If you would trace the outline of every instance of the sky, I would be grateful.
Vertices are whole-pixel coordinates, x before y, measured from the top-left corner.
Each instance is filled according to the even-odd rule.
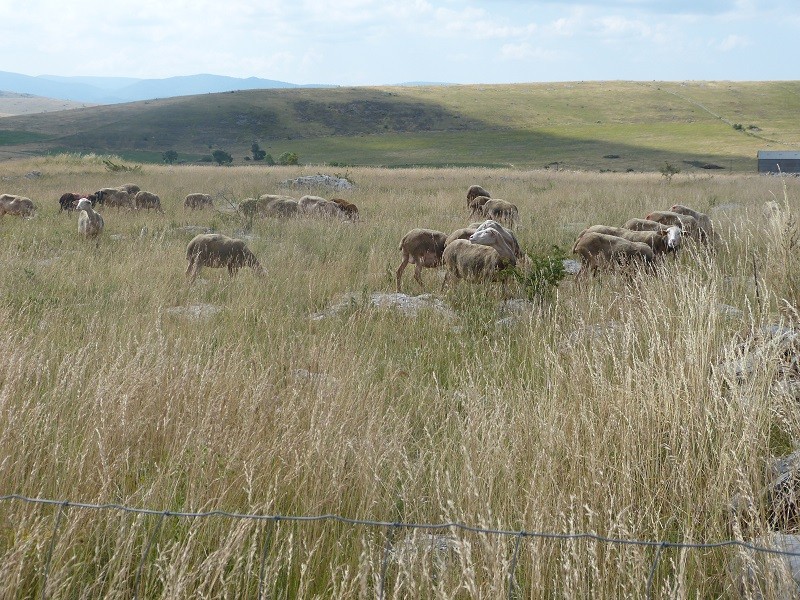
[[[264,78],[292,83],[361,86],[424,82],[467,84],[605,80],[668,81],[697,80],[800,80],[800,0],[334,0],[24,0],[0,0],[0,70],[34,76],[40,75],[157,78],[201,74]]]

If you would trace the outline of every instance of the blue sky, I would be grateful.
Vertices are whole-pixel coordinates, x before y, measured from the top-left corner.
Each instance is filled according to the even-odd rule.
[[[32,75],[99,76],[158,78],[205,73],[243,77],[251,76],[302,84],[377,85],[411,82],[496,83],[596,80],[800,80],[800,0],[585,0],[577,1],[465,0],[158,0],[71,0],[1,0],[0,5],[0,70]]]

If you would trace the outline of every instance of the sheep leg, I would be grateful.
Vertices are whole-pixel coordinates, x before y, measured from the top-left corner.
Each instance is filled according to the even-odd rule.
[[[418,283],[420,286],[424,286],[421,275],[423,266],[419,261],[415,265],[414,278]]]
[[[396,272],[396,290],[399,294],[401,290],[401,281],[402,275],[409,261],[409,255],[403,253],[403,260],[398,268]]]
[[[189,278],[190,282],[193,282],[200,270],[200,265],[198,260],[190,260],[186,272],[186,276]]]

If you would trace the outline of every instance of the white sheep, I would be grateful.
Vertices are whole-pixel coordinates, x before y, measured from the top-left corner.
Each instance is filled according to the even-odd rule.
[[[311,216],[334,217],[343,217],[344,215],[338,204],[318,196],[306,195],[299,199],[298,203],[299,211]]]
[[[457,239],[467,239],[477,231],[477,226],[470,225],[470,226],[457,229],[450,233],[447,238],[445,242],[445,247]]]
[[[498,222],[491,219],[488,219],[481,223],[471,224],[470,227],[476,227],[477,230],[482,230],[488,228],[494,229],[500,233],[513,250],[516,258],[521,259],[525,257],[515,233],[510,229],[505,227]]]
[[[494,248],[502,258],[512,265],[516,265],[516,253],[513,247],[499,231],[493,228],[488,227],[483,229],[479,229],[468,238],[471,243],[487,246]]]
[[[241,268],[246,266],[251,268],[259,275],[264,275],[264,270],[255,256],[246,245],[245,241],[220,234],[206,233],[195,236],[187,245],[186,256],[188,263],[186,275],[193,282],[203,266],[214,268],[227,267],[229,275],[233,276]]]
[[[500,272],[510,264],[509,260],[501,256],[493,247],[474,243],[464,239],[459,239],[452,242],[443,252],[442,261],[447,270],[442,285],[444,291],[450,276],[477,283],[497,280],[500,276]]]
[[[435,268],[441,265],[445,244],[448,236],[443,232],[429,229],[415,228],[406,233],[400,241],[399,249],[402,255],[402,261],[396,272],[396,290],[399,294],[401,287],[401,279],[404,271],[409,262],[415,265],[414,278],[419,284],[423,285],[421,274],[422,268]]]
[[[103,188],[95,193],[95,195],[99,204],[104,206],[122,208],[135,209],[134,200],[130,193],[125,190],[114,188]]]
[[[691,239],[697,241],[701,241],[701,234],[699,225],[697,220],[692,216],[669,211],[653,211],[646,216],[645,219],[663,224],[669,226],[677,225],[681,227],[684,233]]]
[[[630,218],[622,227],[625,229],[636,231],[666,231],[669,226],[651,220],[636,218]]]
[[[95,238],[101,234],[104,228],[104,220],[101,214],[93,210],[90,199],[83,198],[78,201],[76,209],[79,213],[78,218],[78,231],[80,235],[89,238]]]

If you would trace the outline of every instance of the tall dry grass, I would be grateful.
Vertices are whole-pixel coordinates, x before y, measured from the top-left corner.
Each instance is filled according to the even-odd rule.
[[[306,220],[245,222],[228,211],[188,213],[181,206],[186,192],[205,191],[232,202],[269,192],[287,192],[280,182],[318,168],[149,167],[128,176],[108,173],[98,158],[59,157],[1,164],[3,192],[22,193],[40,204],[36,218],[0,220],[0,347],[0,493],[179,512],[220,510],[243,514],[322,515],[402,523],[454,522],[512,531],[587,533],[619,539],[689,543],[758,538],[767,528],[763,490],[770,458],[789,452],[800,435],[796,398],[773,386],[780,349],[755,343],[763,327],[796,325],[797,274],[793,216],[797,212],[798,180],[751,176],[675,177],[668,186],[659,175],[529,171],[348,169],[357,187],[344,195],[360,207],[362,219],[356,224]],[[0,579],[3,598],[256,597],[261,579],[265,598],[375,597],[383,589],[386,598],[507,597],[512,564],[517,598],[642,598],[658,548],[578,539],[524,538],[516,555],[516,538],[454,530],[387,529],[330,522],[257,521],[215,517],[196,519],[66,507],[0,501]],[[519,205],[522,218],[518,231],[523,247],[544,251],[556,244],[568,250],[578,232],[589,223],[615,224],[679,202],[713,214],[722,240],[713,254],[690,250],[652,279],[609,274],[579,284],[566,279],[545,305],[526,305],[509,325],[501,308],[507,295],[522,297],[522,289],[462,284],[441,294],[437,273],[425,271],[423,290],[407,275],[404,291],[435,293],[457,317],[427,309],[414,318],[369,304],[372,292],[392,292],[400,237],[413,226],[452,230],[468,222],[464,191],[474,182]],[[737,585],[726,567],[738,549],[694,550],[665,548],[652,579],[654,598],[724,597]],[[98,247],[78,238],[76,219],[57,212],[61,191],[88,191],[130,180],[161,195],[165,215],[104,211],[106,229]],[[235,278],[208,268],[192,286],[184,280],[186,242],[195,234],[185,226],[208,226],[228,235],[244,235],[269,274],[262,280],[245,270]],[[353,294],[349,307],[334,317],[310,319],[345,294]],[[754,506],[747,520],[732,522],[729,507],[735,496]],[[761,205],[775,198],[784,206],[777,221],[764,221]],[[747,376],[735,376],[743,354],[751,359]],[[780,597],[781,588],[765,586],[765,597]]]

